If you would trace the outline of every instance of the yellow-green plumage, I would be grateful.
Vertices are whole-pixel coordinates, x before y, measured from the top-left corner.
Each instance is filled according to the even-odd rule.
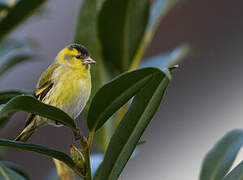
[[[66,47],[61,51],[58,54],[55,60],[47,69],[41,76],[37,84],[36,96],[39,100],[43,102],[57,107],[61,109],[74,119],[78,116],[85,106],[87,102],[90,95],[91,87],[90,64],[95,63],[89,56],[87,50],[83,47],[79,45],[74,44]],[[37,116],[29,114],[27,118],[26,125],[25,129],[21,133],[15,140],[26,141],[30,137],[37,128],[46,124],[58,125],[56,122]]]

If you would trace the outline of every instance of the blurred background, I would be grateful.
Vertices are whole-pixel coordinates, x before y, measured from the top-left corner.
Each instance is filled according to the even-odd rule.
[[[237,128],[242,128],[243,86],[242,82],[243,54],[243,10],[243,1],[211,0],[198,1],[190,0],[182,0],[161,23],[153,41],[147,52],[146,57],[174,49],[177,45],[187,42],[197,49],[197,56],[186,59],[174,73],[173,80],[168,89],[164,101],[155,117],[142,138],[147,143],[140,147],[139,155],[130,160],[120,178],[124,180],[149,179],[158,180],[170,180],[174,179],[193,180],[198,179],[202,161],[205,155],[220,137],[230,130]],[[60,49],[72,42],[77,15],[81,0],[50,0],[45,6],[45,11],[41,16],[33,17],[10,35],[15,38],[32,37],[38,41],[40,45],[38,52],[41,56],[37,61],[26,63],[9,72],[0,81],[0,89],[16,89],[33,90],[41,73],[52,61]],[[45,179],[48,169],[54,166],[51,159],[38,154],[13,150],[9,150],[5,158],[23,166],[29,172],[31,179],[40,180]],[[64,128],[44,127],[30,139],[33,142],[61,149],[67,153],[70,142],[73,142],[72,133],[69,129]],[[2,137],[14,138],[23,127],[26,114],[20,113],[12,117],[12,121],[0,131]],[[242,151],[238,158],[238,163],[243,157]]]

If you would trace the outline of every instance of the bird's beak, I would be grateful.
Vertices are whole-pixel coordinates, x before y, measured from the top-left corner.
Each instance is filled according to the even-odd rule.
[[[86,64],[95,64],[97,62],[90,57],[86,57],[88,58],[84,59],[83,63]]]

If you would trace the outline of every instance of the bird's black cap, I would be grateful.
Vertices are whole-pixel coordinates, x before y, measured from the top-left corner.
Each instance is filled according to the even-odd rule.
[[[88,52],[87,48],[84,47],[84,46],[77,44],[71,44],[70,46],[69,44],[69,49],[75,49],[83,55],[88,56],[89,56],[89,52]]]

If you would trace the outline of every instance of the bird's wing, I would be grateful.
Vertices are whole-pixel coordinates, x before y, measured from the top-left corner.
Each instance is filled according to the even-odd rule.
[[[44,71],[39,79],[39,80],[37,84],[37,91],[43,87],[48,83],[46,82],[52,81],[54,71],[60,66],[57,64],[53,64],[51,65]]]
[[[42,101],[45,96],[51,89],[54,83],[53,76],[54,71],[60,66],[57,64],[53,64],[49,66],[46,70],[47,71],[44,71],[39,79],[38,83],[37,84],[37,90],[35,94],[38,100]]]
[[[41,101],[43,100],[43,99],[46,95],[51,89],[54,83],[53,79],[53,75],[54,71],[58,66],[57,64],[52,64],[54,65],[49,66],[46,71],[43,72],[37,84],[37,89],[35,93],[36,98]],[[31,123],[35,116],[34,114],[29,114],[26,120],[26,122],[25,127],[29,125]]]
[[[50,81],[47,81],[40,87],[39,88],[36,92],[35,95],[38,100],[42,101],[43,99],[46,95],[51,89],[54,83],[53,80],[48,80]]]

